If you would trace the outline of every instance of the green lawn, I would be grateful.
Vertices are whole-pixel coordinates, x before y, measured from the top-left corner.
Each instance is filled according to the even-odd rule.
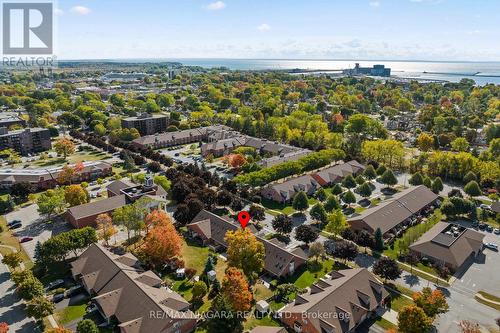
[[[404,307],[413,304],[413,301],[409,299],[401,294],[391,291],[390,290],[391,300],[391,309],[398,312]]]
[[[183,260],[185,261],[185,268],[192,268],[196,269],[198,275],[203,271],[209,252],[209,248],[207,247],[201,246],[188,240],[188,241],[183,244],[181,255]]]
[[[32,162],[26,163],[31,167],[35,168],[44,167],[53,167],[63,165],[68,163],[73,164],[81,162],[97,161],[105,159],[110,157],[110,155],[104,152],[95,151],[89,150],[85,150],[81,151],[76,151],[73,155],[68,156],[66,160],[62,157],[48,158],[43,160],[39,160]]]
[[[281,212],[279,213],[290,215],[297,211],[290,205],[292,204],[283,204],[264,198],[262,198],[262,204],[265,208],[276,211]]]
[[[7,221],[6,221],[4,216],[0,216],[0,224],[2,231],[0,235],[0,245],[4,245],[8,247],[14,247],[20,254],[24,264],[25,264],[25,267],[30,268],[34,265],[33,264],[24,249],[20,244],[17,238],[13,236],[11,231],[6,226]],[[11,253],[11,249],[4,247],[0,247],[0,253],[3,255]]]
[[[259,283],[255,285],[254,290],[253,292],[255,301],[265,300],[272,296],[273,294],[273,292],[269,289],[264,286],[264,285]]]
[[[64,325],[84,316],[86,312],[86,309],[88,300],[84,299],[77,303],[78,304],[71,305],[54,314],[56,320],[59,324]]]
[[[375,324],[376,324],[385,330],[396,329],[397,329],[397,326],[385,319],[381,317],[378,317],[375,322]]]
[[[260,319],[252,315],[247,318],[243,325],[245,330],[250,330],[256,327],[257,326],[271,326],[276,327],[281,325],[269,315],[264,317]]]
[[[303,289],[309,287],[321,278],[326,274],[330,272],[336,266],[334,260],[329,259],[316,263],[312,261],[305,265],[291,276],[287,278],[287,282],[295,284],[298,288]]]

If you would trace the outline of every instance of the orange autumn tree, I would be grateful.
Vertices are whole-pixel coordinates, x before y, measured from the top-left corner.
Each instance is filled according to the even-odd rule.
[[[0,333],[8,333],[9,329],[9,325],[5,322],[0,322]]]
[[[242,154],[231,154],[229,157],[228,161],[230,166],[234,168],[239,168],[241,167],[247,162],[245,158]]]
[[[175,257],[180,256],[182,247],[182,238],[177,232],[169,216],[165,214],[159,222],[151,228],[145,239],[143,247],[143,253],[150,259],[153,264],[161,264]]]
[[[54,149],[58,155],[63,155],[65,160],[66,160],[67,156],[73,154],[75,151],[75,144],[69,139],[65,137],[62,137],[57,140],[54,144]]]
[[[235,311],[246,311],[250,310],[252,301],[253,300],[252,293],[250,292],[248,283],[244,275],[241,271],[234,267],[229,267],[226,271],[224,278],[223,278],[221,291],[226,301],[230,303],[232,307]]]
[[[447,312],[449,308],[445,297],[441,291],[437,289],[433,290],[428,287],[424,287],[421,292],[414,293],[412,297],[416,305],[423,309],[426,315],[432,318],[441,313]]]
[[[170,222],[171,223],[170,217],[168,215],[165,211],[156,209],[152,211],[145,217],[145,223],[148,233],[150,228],[159,225]]]
[[[244,273],[247,277],[252,279],[254,275],[260,273],[264,265],[264,258],[265,254],[263,245],[247,228],[243,230],[239,229],[236,231],[228,231],[225,236],[225,240],[227,243],[227,257],[229,266],[238,268],[243,270]]]
[[[113,235],[117,233],[117,229],[115,227],[112,223],[112,218],[106,213],[102,213],[104,214],[99,214],[96,219],[96,221],[98,232],[99,237],[105,241],[106,245],[109,245],[109,240]]]

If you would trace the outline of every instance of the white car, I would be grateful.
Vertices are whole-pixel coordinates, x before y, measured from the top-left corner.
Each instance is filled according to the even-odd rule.
[[[494,230],[493,228],[493,233],[499,235],[500,233],[500,229],[499,228],[495,228]]]

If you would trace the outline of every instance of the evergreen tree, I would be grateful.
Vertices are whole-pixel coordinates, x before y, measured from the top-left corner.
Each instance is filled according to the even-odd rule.
[[[297,193],[293,199],[292,206],[295,209],[299,211],[304,211],[309,207],[308,198],[305,192],[303,191],[301,191]]]
[[[363,173],[363,174],[365,178],[370,180],[375,179],[377,175],[375,170],[374,168],[371,164],[367,166]]]
[[[423,177],[421,173],[419,172],[417,172],[413,174],[409,180],[409,182],[410,184],[415,186],[422,185],[423,183]]]
[[[440,177],[436,177],[433,182],[431,188],[431,189],[435,194],[439,194],[443,189],[444,188],[443,185],[442,181]]]
[[[383,251],[384,247],[384,243],[383,236],[382,232],[380,228],[377,228],[374,236],[375,240],[375,249],[380,252]]]
[[[340,208],[340,204],[338,200],[335,195],[331,195],[329,196],[328,196],[327,200],[324,206],[326,212],[332,212],[332,211]]]

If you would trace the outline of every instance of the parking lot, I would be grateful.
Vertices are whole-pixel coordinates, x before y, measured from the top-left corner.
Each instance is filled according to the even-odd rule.
[[[32,204],[27,206],[6,214],[6,220],[9,222],[13,220],[19,220],[22,222],[22,226],[14,231],[18,239],[21,239],[25,237],[31,237],[34,239],[32,240],[21,244],[29,256],[33,261],[34,252],[36,244],[39,240],[42,244],[44,242],[54,235],[61,233],[70,229],[70,227],[63,219],[55,220],[51,223],[47,223],[47,221],[39,215],[36,204]]]
[[[482,252],[470,265],[466,266],[463,273],[459,272],[456,273],[457,278],[452,286],[457,289],[474,294],[478,291],[482,290],[495,295],[500,295],[500,252],[485,248],[484,248]],[[500,236],[489,232],[478,231],[486,235],[482,243],[486,243],[490,242],[498,245],[500,242]]]

